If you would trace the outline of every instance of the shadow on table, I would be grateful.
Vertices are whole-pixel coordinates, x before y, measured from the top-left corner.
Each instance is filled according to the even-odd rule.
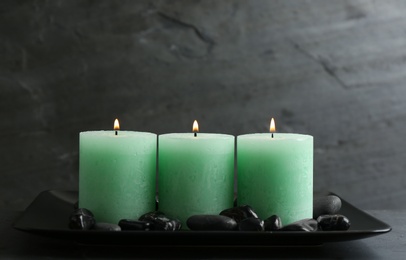
[[[291,246],[273,247],[198,247],[154,246],[144,246],[140,247],[134,246],[92,246],[57,240],[53,240],[42,238],[36,239],[34,235],[26,235],[31,238],[27,240],[35,240],[35,242],[21,241],[26,245],[19,250],[17,255],[31,257],[74,258],[96,258],[115,259],[138,258],[221,258],[237,259],[246,258],[276,258],[280,259],[293,258],[303,259],[304,258],[362,258],[371,259],[376,257],[367,245],[362,241],[356,241],[336,243],[332,243],[316,246],[290,247]],[[9,254],[10,258],[17,254]]]

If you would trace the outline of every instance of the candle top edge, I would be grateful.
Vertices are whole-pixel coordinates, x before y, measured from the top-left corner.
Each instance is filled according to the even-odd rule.
[[[145,132],[126,130],[117,130],[118,135],[117,136],[115,134],[116,130],[93,130],[89,131],[84,131],[80,132],[80,135],[88,135],[107,136],[115,136],[115,137],[122,136],[137,136],[146,135],[153,136],[157,136],[157,134],[149,132]]]
[[[253,133],[251,134],[247,134],[239,135],[237,136],[237,140],[274,140],[302,140],[313,139],[312,135],[303,134],[291,133],[273,133],[273,138],[271,137],[272,133]]]
[[[194,139],[198,140],[205,139],[234,139],[235,137],[236,136],[226,134],[210,133],[197,133],[197,135],[195,138],[194,133],[190,132],[188,133],[171,133],[163,134],[159,135],[159,138],[188,139]]]

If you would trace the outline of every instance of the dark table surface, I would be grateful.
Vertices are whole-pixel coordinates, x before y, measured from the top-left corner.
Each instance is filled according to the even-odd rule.
[[[126,258],[227,258],[231,259],[240,258],[262,258],[295,259],[311,258],[344,259],[406,259],[406,240],[405,236],[406,228],[404,224],[406,217],[406,210],[370,210],[366,212],[390,225],[393,229],[388,233],[365,239],[335,243],[327,243],[320,246],[296,247],[223,247],[218,248],[182,247],[155,247],[93,246],[83,245],[70,241],[48,238],[16,230],[12,226],[14,222],[23,212],[1,210],[0,211],[0,259],[43,259],[62,258],[66,259],[93,258],[121,259]]]

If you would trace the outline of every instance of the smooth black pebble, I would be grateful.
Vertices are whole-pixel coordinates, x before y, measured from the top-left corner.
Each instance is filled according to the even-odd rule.
[[[316,220],[312,219],[308,218],[310,219],[306,219],[300,220],[285,226],[278,230],[281,231],[304,231],[308,232],[317,231],[318,227],[318,223]]]
[[[344,231],[349,229],[351,225],[350,220],[345,216],[337,214],[333,215],[322,215],[317,218],[317,221],[320,229],[324,231]]]
[[[332,195],[326,195],[328,196],[314,197],[313,202],[313,218],[316,219],[320,216],[322,215],[331,214],[336,214],[341,208],[342,204],[341,200],[338,196]]]
[[[282,221],[280,217],[276,215],[273,215],[264,220],[264,226],[266,231],[274,231],[278,230],[282,228]]]
[[[187,220],[187,225],[190,230],[199,230],[220,231],[226,231],[235,230],[237,227],[237,222],[233,219],[226,216],[218,215],[192,215],[194,216],[190,216]]]
[[[96,222],[93,213],[89,210],[84,208],[80,208],[78,209],[77,209],[70,215],[69,220],[69,227],[70,229],[83,230],[88,230],[92,228]]]
[[[152,223],[153,227],[154,231],[155,230],[176,231],[181,229],[182,225],[180,221],[176,219],[171,219],[166,216],[163,212],[159,211],[153,211],[155,212],[150,212],[143,215],[139,218],[140,221],[144,221]]]
[[[94,225],[92,229],[94,230],[109,231],[121,231],[121,227],[119,225],[110,223],[99,222]]]
[[[258,218],[247,218],[243,220],[238,224],[238,229],[241,231],[263,231],[265,230],[264,225],[264,221]]]
[[[154,228],[152,223],[146,221],[142,221],[127,219],[121,219],[118,224],[122,231],[123,230],[131,230],[146,231],[153,230],[153,228]]]
[[[245,219],[250,218],[258,218],[258,216],[252,208],[248,205],[245,205],[236,207],[226,209],[220,212],[220,215],[226,216],[231,218],[235,220],[238,223]]]

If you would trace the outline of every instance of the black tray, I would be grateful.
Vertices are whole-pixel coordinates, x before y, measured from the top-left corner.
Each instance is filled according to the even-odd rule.
[[[152,246],[271,246],[290,245],[288,246],[319,245],[328,242],[337,242],[361,239],[383,234],[392,230],[390,226],[355,207],[341,198],[342,202],[342,207],[339,213],[348,217],[351,222],[351,228],[345,231],[287,232],[253,232],[231,231],[177,231],[173,232],[163,231],[122,231],[118,232],[110,231],[93,231],[70,230],[68,226],[68,218],[78,197],[77,191],[68,191],[50,190],[40,193],[23,214],[14,224],[14,228],[22,231],[54,238],[73,240],[80,243],[88,244]],[[330,192],[326,194],[338,195]]]

